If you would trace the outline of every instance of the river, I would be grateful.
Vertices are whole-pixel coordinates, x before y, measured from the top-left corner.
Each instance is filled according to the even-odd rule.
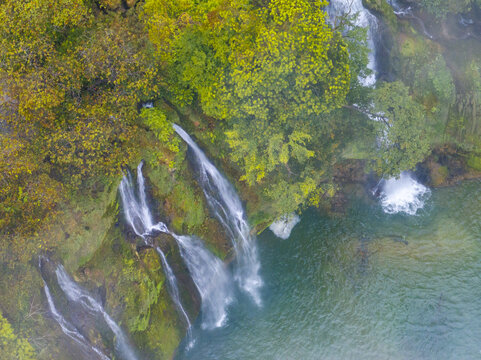
[[[246,295],[239,292],[229,310],[229,320],[223,327],[212,330],[203,330],[199,321],[194,324],[193,335],[197,342],[191,350],[185,350],[180,345],[176,360],[199,359],[410,359],[480,359],[481,353],[481,181],[470,181],[458,186],[433,190],[424,207],[414,215],[385,213],[379,203],[371,198],[353,198],[346,216],[331,217],[314,211],[305,212],[287,240],[278,239],[269,229],[258,238],[259,257],[262,264],[261,275],[265,284],[262,290],[263,307],[256,306]]]

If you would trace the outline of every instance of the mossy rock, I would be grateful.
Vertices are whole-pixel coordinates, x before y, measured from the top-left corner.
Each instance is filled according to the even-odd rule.
[[[171,359],[184,334],[183,326],[168,292],[165,278],[159,258],[154,249],[148,249],[138,253],[134,244],[127,242],[118,227],[112,226],[94,257],[81,269],[81,277],[89,282],[105,289],[105,306],[108,313],[126,330],[142,357],[148,359]]]
[[[386,0],[363,0],[363,5],[370,10],[379,15],[383,18],[389,26],[391,30],[397,29],[397,18],[393,11],[392,7],[388,4]]]
[[[431,185],[437,187],[435,186],[440,186],[445,184],[447,180],[449,175],[449,171],[447,166],[443,166],[438,163],[432,162],[431,161],[428,165],[430,171]]]
[[[468,156],[467,161],[467,166],[477,171],[481,171],[481,156],[479,155],[472,154]]]

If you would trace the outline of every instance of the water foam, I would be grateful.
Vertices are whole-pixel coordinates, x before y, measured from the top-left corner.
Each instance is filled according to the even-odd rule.
[[[399,179],[391,178],[387,180],[382,180],[375,189],[375,193],[380,188],[380,196],[381,204],[385,213],[394,214],[403,212],[409,215],[415,215],[419,209],[423,208],[425,201],[430,195],[430,189],[415,180],[409,172],[401,172]]]
[[[282,239],[288,239],[290,235],[292,230],[300,221],[300,217],[295,213],[291,213],[283,216],[277,220],[272,223],[269,228],[276,236]]]

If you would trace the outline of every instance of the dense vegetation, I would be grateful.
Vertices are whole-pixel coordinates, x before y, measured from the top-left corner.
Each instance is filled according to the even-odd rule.
[[[347,160],[357,160],[364,171],[374,171],[381,176],[395,176],[429,158],[433,150],[450,147],[466,158],[467,165],[481,171],[481,53],[468,41],[456,44],[431,41],[418,33],[406,22],[398,22],[384,0],[369,0],[365,2],[385,19],[392,36],[391,53],[392,73],[374,87],[362,85],[369,74],[366,29],[354,26],[357,14],[348,13],[330,23],[325,11],[328,1],[306,0],[139,0],[2,0],[0,4],[0,244],[5,270],[26,265],[38,251],[57,250],[72,270],[90,263],[118,213],[114,192],[124,168],[135,166],[142,157],[147,161],[156,197],[163,200],[164,213],[176,231],[213,233],[199,189],[195,187],[186,162],[185,148],[173,131],[172,122],[179,122],[196,136],[210,154],[222,163],[235,185],[244,189],[255,225],[264,225],[282,214],[328,203],[340,186],[335,175]],[[149,327],[150,313],[166,308],[164,303],[155,308],[163,283],[136,269],[134,251],[124,250],[132,257],[114,266],[121,268],[120,287],[140,286],[150,301],[137,307],[129,303],[124,307],[131,316],[125,320],[131,331],[159,331]],[[437,23],[455,14],[479,11],[479,0],[418,0],[420,7]],[[62,236],[49,236],[49,227],[67,232],[81,225],[58,225],[54,216],[71,211],[89,217],[102,231],[90,236],[80,229],[77,243]],[[31,345],[11,330],[8,320],[0,314],[0,347],[32,356]],[[29,275],[19,293],[19,298],[34,281]],[[213,244],[214,251],[224,257],[220,245]],[[5,306],[0,299],[0,310],[11,310],[13,305]],[[13,284],[13,280],[5,276],[3,284]],[[175,339],[170,341],[168,353],[173,351]],[[153,108],[141,106],[152,101]],[[464,53],[462,60],[453,54]],[[72,260],[74,251],[81,254]]]

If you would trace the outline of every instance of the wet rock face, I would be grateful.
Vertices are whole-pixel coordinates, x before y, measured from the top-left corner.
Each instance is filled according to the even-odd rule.
[[[189,313],[191,319],[195,319],[200,312],[201,298],[187,268],[181,258],[178,247],[176,244],[174,239],[169,235],[165,234],[161,234],[157,239],[159,246],[166,255],[177,279],[179,283],[180,292],[184,294],[183,300],[187,300],[185,304]]]
[[[481,172],[478,171],[470,166],[469,161],[470,157],[458,152],[454,149],[446,148],[434,150],[432,155],[416,168],[416,176],[425,183],[435,187],[453,185],[463,180],[481,177]]]
[[[336,166],[334,174],[334,181],[337,183],[362,183],[366,181],[367,176],[364,170],[364,163],[360,161],[353,160],[351,161],[346,161]]]

